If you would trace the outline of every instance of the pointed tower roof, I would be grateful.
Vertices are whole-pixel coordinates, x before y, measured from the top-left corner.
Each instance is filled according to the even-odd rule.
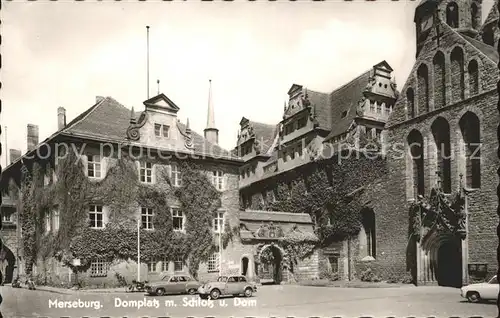
[[[493,5],[483,24],[483,27],[495,22],[497,22],[499,18],[498,3],[500,1],[496,0],[495,0]]]
[[[217,128],[215,127],[214,108],[212,98],[212,93],[211,82],[211,78],[209,81],[209,92],[208,105],[207,124],[206,129],[213,129]]]

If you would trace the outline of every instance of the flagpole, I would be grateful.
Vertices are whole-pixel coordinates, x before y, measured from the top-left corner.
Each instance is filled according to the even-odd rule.
[[[151,27],[147,26],[146,25],[147,33],[147,98],[149,99],[150,90],[149,85],[149,28]]]
[[[141,220],[137,219],[137,247],[138,263],[137,280],[139,283],[140,281],[140,221]]]

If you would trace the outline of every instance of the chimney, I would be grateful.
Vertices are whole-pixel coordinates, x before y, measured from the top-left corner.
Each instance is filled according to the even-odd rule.
[[[20,157],[21,157],[21,151],[17,149],[9,149],[9,162],[8,164],[12,163]]]
[[[58,128],[58,130],[62,130],[66,125],[66,111],[64,107],[59,107],[57,110]]]
[[[29,124],[27,126],[27,147],[28,151],[35,149],[38,144],[39,140],[39,130],[37,125]]]

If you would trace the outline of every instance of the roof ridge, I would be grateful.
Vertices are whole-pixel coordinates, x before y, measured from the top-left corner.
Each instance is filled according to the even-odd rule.
[[[327,94],[330,95],[331,95],[343,88],[355,81],[364,76],[368,73],[371,73],[372,69],[373,68],[371,68],[366,71],[362,73],[348,82],[339,87],[335,89],[330,93]]]

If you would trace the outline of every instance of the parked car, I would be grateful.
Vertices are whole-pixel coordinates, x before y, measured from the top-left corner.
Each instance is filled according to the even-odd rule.
[[[198,289],[198,293],[202,299],[206,299],[210,296],[211,299],[218,299],[220,296],[231,295],[237,296],[242,294],[248,297],[252,297],[253,293],[257,292],[257,286],[253,283],[248,282],[245,276],[241,276],[237,275],[237,276],[219,276],[216,282],[210,282],[203,285]]]
[[[499,292],[499,285],[496,274],[487,282],[472,284],[465,286],[461,288],[461,296],[468,299],[469,302],[477,303],[483,300],[497,300]]]
[[[153,282],[149,283],[146,287],[147,293],[150,295],[156,295],[161,296],[167,294],[182,294],[187,293],[192,295],[196,293],[201,284],[189,275],[164,275],[160,281]]]

